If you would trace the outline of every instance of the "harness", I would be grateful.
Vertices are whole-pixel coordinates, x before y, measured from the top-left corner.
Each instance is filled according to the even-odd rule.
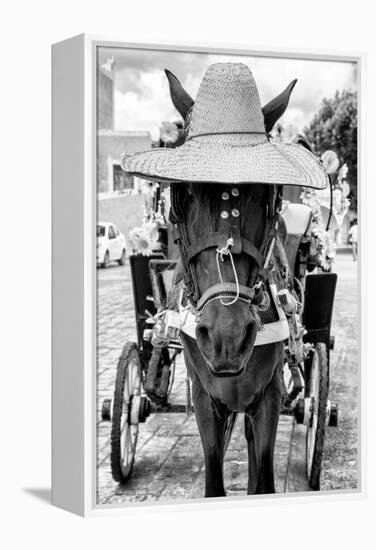
[[[222,305],[228,306],[239,300],[243,300],[251,306],[257,306],[260,310],[269,308],[269,297],[265,289],[266,282],[271,268],[271,256],[276,240],[282,203],[282,186],[270,186],[268,200],[266,207],[266,222],[260,247],[258,248],[241,232],[240,213],[240,192],[236,185],[227,188],[221,193],[220,216],[218,231],[208,233],[190,242],[187,230],[187,223],[183,206],[183,201],[186,187],[180,183],[173,182],[170,189],[171,199],[170,221],[173,227],[173,239],[179,247],[183,271],[183,280],[185,288],[185,295],[198,315],[202,313],[205,307],[214,300],[220,300]],[[194,264],[195,257],[202,252],[211,248],[215,248],[218,271],[220,282],[211,286],[200,295]],[[255,261],[256,267],[249,275],[245,285],[239,284],[235,267],[233,255],[245,253]],[[227,282],[223,280],[221,270],[221,263],[229,256],[234,274],[235,282]]]

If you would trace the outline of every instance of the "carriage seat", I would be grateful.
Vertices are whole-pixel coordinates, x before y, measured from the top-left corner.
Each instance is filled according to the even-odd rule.
[[[306,205],[297,203],[292,203],[287,201],[283,203],[281,214],[286,226],[287,234],[285,244],[285,249],[291,273],[294,274],[295,268],[295,263],[298,250],[302,237],[306,235],[310,230],[312,218],[312,212],[310,207]]]

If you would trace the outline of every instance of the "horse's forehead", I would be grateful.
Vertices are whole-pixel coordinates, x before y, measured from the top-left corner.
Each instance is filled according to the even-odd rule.
[[[257,184],[234,185],[216,184],[208,185],[204,187],[194,184],[188,187],[188,191],[192,198],[192,209],[188,208],[187,217],[188,231],[196,237],[209,232],[219,232],[224,234],[234,233],[233,237],[240,232],[242,236],[253,240],[262,231],[264,219],[263,215],[267,189],[267,185]]]
[[[205,188],[201,188],[197,186],[192,186],[188,188],[188,193],[193,197],[194,211],[204,215],[206,219],[211,219],[223,216],[230,215],[235,209],[242,218],[249,213],[254,212],[264,206],[268,190],[266,185],[258,184],[251,184],[227,186],[223,184],[212,184]],[[203,217],[200,221],[204,221]]]
[[[197,198],[201,198],[205,197],[210,200],[221,200],[223,193],[236,191],[243,199],[252,199],[256,200],[262,198],[267,194],[268,186],[264,184],[245,184],[237,185],[215,184],[210,184],[204,187],[193,184],[188,184],[188,192]]]

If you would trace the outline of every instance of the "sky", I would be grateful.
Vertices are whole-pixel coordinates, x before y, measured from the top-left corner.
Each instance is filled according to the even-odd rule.
[[[191,97],[195,98],[200,83],[208,66],[217,62],[241,62],[247,64],[254,76],[258,87],[262,106],[281,92],[296,77],[298,81],[293,91],[288,108],[280,121],[283,126],[295,132],[302,132],[319,108],[322,99],[332,97],[337,90],[356,89],[357,83],[356,65],[350,62],[324,61],[248,56],[150,50],[142,50],[122,48],[102,48],[98,51],[98,62],[101,66],[113,57],[114,95],[114,129],[129,131],[149,131],[154,139],[158,139],[161,121],[176,121],[180,117],[171,102],[167,80],[164,71],[165,67],[175,74]]]

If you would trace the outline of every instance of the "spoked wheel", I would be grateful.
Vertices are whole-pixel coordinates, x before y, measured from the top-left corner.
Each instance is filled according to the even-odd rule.
[[[130,477],[134,463],[140,417],[142,421],[146,420],[142,417],[142,407],[145,407],[144,399],[141,395],[141,368],[139,355],[136,343],[127,343],[124,347],[118,363],[113,405],[111,440],[111,465],[113,478],[118,482],[123,483]]]
[[[315,346],[310,358],[308,358],[309,366],[308,391],[307,396],[309,399],[309,419],[307,428],[306,443],[306,451],[307,475],[310,487],[314,490],[320,490],[320,479],[322,458],[327,414],[328,392],[328,386],[329,378],[327,349],[325,344],[320,343]]]

